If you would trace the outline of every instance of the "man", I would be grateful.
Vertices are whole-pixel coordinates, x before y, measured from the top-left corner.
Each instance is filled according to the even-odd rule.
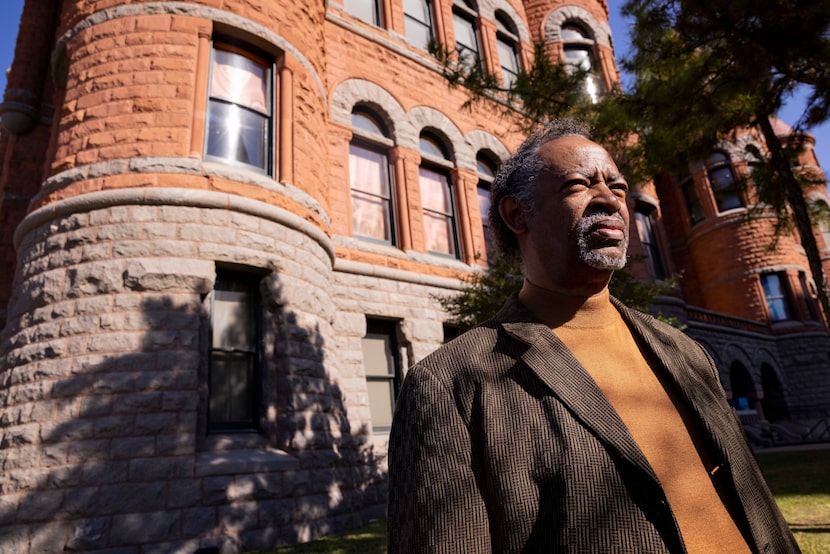
[[[561,552],[702,553],[799,552],[748,448],[740,425],[727,403],[712,360],[701,347],[678,330],[625,307],[609,296],[607,286],[613,271],[625,266],[628,241],[627,185],[607,151],[589,139],[586,129],[574,121],[557,121],[531,136],[500,169],[492,188],[490,220],[496,242],[505,255],[519,255],[524,266],[525,283],[494,318],[455,339],[410,369],[399,398],[389,443],[389,552]]]

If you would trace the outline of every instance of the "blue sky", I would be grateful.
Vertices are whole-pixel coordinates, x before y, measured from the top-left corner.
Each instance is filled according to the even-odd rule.
[[[13,57],[19,22],[23,4],[23,0],[1,0],[3,5],[0,9],[0,90],[5,91],[6,85],[5,71],[10,67]],[[610,16],[610,21],[616,52],[618,58],[627,52],[629,44],[628,35],[628,23],[619,15],[619,10],[624,0],[608,0]],[[830,121],[809,131],[816,136],[817,141],[816,150],[821,164],[826,174],[830,168]],[[799,100],[798,96],[791,101],[789,106],[783,110],[779,117],[788,124],[794,124],[801,113]]]
[[[623,18],[620,14],[620,7],[624,4],[624,0],[608,0],[609,12],[609,18],[614,42],[615,52],[617,59],[628,53],[629,45],[629,33],[630,21]],[[817,127],[807,131],[816,137],[815,151],[825,175],[830,174],[830,120]],[[778,115],[781,120],[793,126],[801,115],[805,99],[799,95],[795,95]],[[625,84],[625,76],[622,80]]]

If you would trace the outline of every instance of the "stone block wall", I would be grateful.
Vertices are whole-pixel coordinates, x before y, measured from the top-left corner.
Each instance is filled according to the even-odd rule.
[[[752,381],[752,388],[758,399],[773,397],[786,407],[786,414],[795,419],[808,419],[830,415],[827,399],[830,394],[830,384],[826,378],[828,365],[830,361],[830,337],[822,331],[779,334],[758,333],[689,321],[686,330],[687,334],[702,344],[713,358],[718,368],[722,384],[730,397],[733,393],[731,383],[732,364],[737,362],[746,370]],[[775,388],[770,391],[770,383],[765,381],[762,368],[766,366],[772,372],[777,381]]]
[[[64,550],[137,552],[151,546],[162,551],[187,551],[224,542],[248,549],[293,542],[360,525],[384,513],[383,480],[367,425],[365,398],[344,388],[336,329],[339,318],[332,295],[332,252],[323,235],[293,214],[216,193],[191,193],[158,188],[150,204],[143,193],[129,201],[123,193],[108,207],[106,192],[88,199],[88,210],[76,199],[70,216],[54,218],[51,211],[34,212],[20,240],[19,276],[2,344],[3,411],[0,417],[0,550],[20,553]],[[244,436],[206,435],[207,323],[217,263],[261,272],[265,355],[262,433]]]

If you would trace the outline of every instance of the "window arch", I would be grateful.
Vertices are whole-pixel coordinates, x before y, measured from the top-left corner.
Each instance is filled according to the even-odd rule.
[[[706,167],[708,180],[719,212],[741,207],[745,206],[739,193],[738,186],[732,167],[730,158],[724,152],[716,151],[708,158]]]
[[[364,106],[356,106],[352,113],[353,138],[349,145],[349,173],[351,196],[353,234],[359,238],[392,245],[396,245],[393,174],[391,170],[389,153],[392,143],[387,127],[377,115]]]
[[[598,76],[597,65],[595,55],[595,41],[592,35],[579,23],[573,21],[569,21],[562,24],[560,35],[563,42],[563,50],[564,62],[571,72],[581,71],[585,73],[584,84],[584,91],[590,98],[592,102],[598,102],[599,96],[603,91],[601,81]]]
[[[449,150],[443,137],[431,130],[426,130],[421,133],[419,143],[422,158],[419,170],[419,182],[423,214],[424,232],[427,252],[458,258],[460,257],[455,205],[451,175],[452,163]]]
[[[515,24],[505,12],[497,9],[495,16],[497,31],[496,35],[499,60],[501,71],[502,81],[505,87],[511,87],[516,81],[520,68],[518,49],[519,40],[518,35],[518,31]]]
[[[419,48],[426,50],[431,42],[434,38],[434,32],[432,15],[433,5],[432,0],[403,0],[405,27],[405,31],[407,39],[411,44]]]

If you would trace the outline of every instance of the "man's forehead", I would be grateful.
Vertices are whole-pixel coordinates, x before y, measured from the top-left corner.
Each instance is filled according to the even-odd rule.
[[[602,146],[582,136],[570,135],[551,140],[542,145],[539,150],[542,163],[545,168],[556,173],[572,171],[594,173],[598,171],[605,172],[609,171],[616,172],[617,168],[610,155]]]

